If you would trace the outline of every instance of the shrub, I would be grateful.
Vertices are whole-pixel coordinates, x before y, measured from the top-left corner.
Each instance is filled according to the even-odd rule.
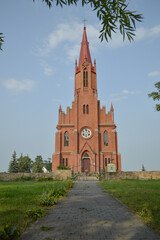
[[[53,189],[49,191],[49,196],[57,198],[64,197],[67,192],[68,188],[69,188],[65,182],[60,182],[62,183],[58,182],[60,183],[56,183],[53,185]]]
[[[41,208],[37,209],[34,209],[26,211],[26,215],[29,217],[30,217],[34,220],[35,220],[40,217],[44,216],[45,212],[46,211]]]
[[[12,240],[18,238],[20,236],[20,232],[14,227],[9,225],[3,225],[5,226],[0,226],[0,239],[3,240]]]
[[[65,166],[66,165],[60,165],[56,168],[59,170],[70,170],[70,168]]]
[[[23,176],[19,178],[16,178],[13,180],[17,182],[18,181],[34,181],[35,179],[35,177],[25,176]]]
[[[55,204],[57,204],[57,199],[56,199],[53,197],[52,197],[45,193],[43,193],[41,199],[40,200],[40,204],[43,206],[51,206]]]
[[[38,182],[49,181],[53,181],[53,178],[51,177],[44,177],[42,178],[38,178],[37,182],[38,180]]]
[[[73,187],[75,183],[73,181],[69,180],[68,180],[65,182],[68,187],[68,188],[72,188]]]

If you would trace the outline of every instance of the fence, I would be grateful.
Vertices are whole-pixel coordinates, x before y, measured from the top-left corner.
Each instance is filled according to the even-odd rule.
[[[44,178],[51,177],[54,179],[59,180],[64,180],[68,178],[71,178],[72,176],[71,170],[56,170],[56,171],[49,173],[0,173],[0,179],[3,181],[11,181],[17,178],[28,177],[32,177],[36,179],[40,178]]]

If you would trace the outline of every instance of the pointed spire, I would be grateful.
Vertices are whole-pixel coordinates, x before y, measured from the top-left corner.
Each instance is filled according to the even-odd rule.
[[[91,67],[92,66],[92,62],[90,54],[89,46],[89,42],[87,40],[86,28],[84,25],[84,30],[81,44],[81,48],[80,52],[79,63],[78,68],[79,68],[81,64],[85,62],[87,60],[88,63],[91,63]]]
[[[114,109],[112,104],[111,102],[111,106],[110,111],[114,111]]]
[[[59,107],[59,111],[62,111],[61,104]]]

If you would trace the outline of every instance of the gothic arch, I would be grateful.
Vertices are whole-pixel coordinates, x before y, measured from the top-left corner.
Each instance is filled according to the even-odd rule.
[[[67,130],[64,134],[64,146],[69,146],[69,134]]]
[[[105,129],[103,136],[104,134],[103,138],[104,136],[104,146],[108,146],[108,133]]]

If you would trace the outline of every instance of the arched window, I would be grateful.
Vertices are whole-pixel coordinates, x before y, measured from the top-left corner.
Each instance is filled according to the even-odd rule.
[[[67,131],[64,133],[64,146],[69,146],[69,135]]]
[[[63,157],[63,167],[65,164],[65,159]]]
[[[88,87],[88,72],[86,70],[86,87]]]
[[[85,153],[84,156],[86,158],[90,157],[89,156],[88,153]]]
[[[87,103],[86,108],[86,113],[89,114],[89,107]]]
[[[83,114],[85,114],[85,105],[83,105]]]
[[[66,166],[68,166],[68,158],[66,158]]]
[[[83,76],[83,85],[84,87],[88,87],[88,71],[85,71],[84,69]]]
[[[104,131],[104,145],[107,146],[108,146],[108,135],[107,131]]]
[[[85,79],[85,70],[83,73],[83,84],[85,88],[86,77]]]
[[[107,158],[105,158],[105,166],[107,166]]]

